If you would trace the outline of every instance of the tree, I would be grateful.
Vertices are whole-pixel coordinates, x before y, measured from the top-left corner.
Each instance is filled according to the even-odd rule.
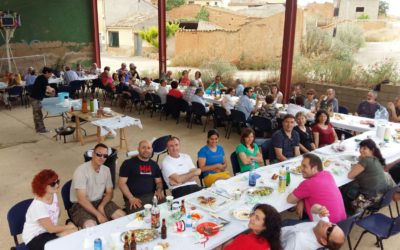
[[[389,8],[389,4],[387,2],[383,1],[379,1],[379,12],[378,10],[379,15],[384,16],[388,15],[387,14],[387,12]]]
[[[166,10],[168,11],[172,9],[180,6],[184,4],[185,4],[185,0],[166,0]]]
[[[158,40],[158,28],[154,26],[146,30],[142,31],[139,32],[140,37],[144,40],[151,44],[153,46],[157,48],[158,48],[159,43]],[[167,23],[166,28],[166,37],[168,38],[174,36],[176,32],[179,28],[179,24],[177,23]]]
[[[196,18],[199,22],[201,20],[204,21],[209,21],[209,13],[205,7],[203,5],[197,14],[196,17]]]

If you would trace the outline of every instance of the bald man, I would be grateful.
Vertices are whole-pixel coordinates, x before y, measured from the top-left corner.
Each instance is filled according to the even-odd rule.
[[[345,241],[345,236],[340,227],[335,224],[329,222],[329,212],[325,207],[318,204],[313,204],[312,210],[314,221],[312,222],[306,222],[291,226],[283,227],[281,237],[283,248],[286,250],[314,250],[323,247],[333,250],[340,249]]]
[[[139,155],[136,156],[124,161],[121,166],[120,170],[118,183],[119,187],[122,192],[125,203],[125,208],[128,213],[132,213],[142,209],[143,205],[148,203],[152,203],[152,199],[154,195],[158,198],[159,202],[164,200],[163,186],[161,176],[161,171],[157,163],[151,159],[153,151],[151,143],[146,140],[144,140],[139,143],[138,149]]]
[[[373,118],[375,117],[375,113],[379,108],[380,110],[380,105],[381,104],[377,103],[377,92],[373,91],[369,91],[367,94],[367,100],[364,101],[359,104],[356,115],[357,114],[363,117]]]

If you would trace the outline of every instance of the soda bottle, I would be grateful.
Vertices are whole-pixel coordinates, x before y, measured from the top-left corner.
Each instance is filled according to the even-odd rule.
[[[129,244],[129,250],[136,250],[136,241],[135,234],[133,231],[131,234],[131,240]]]
[[[278,192],[283,193],[286,191],[286,172],[284,168],[284,166],[282,166],[279,174],[278,191]]]
[[[256,179],[254,174],[255,164],[254,160],[252,160],[251,163],[251,165],[249,173],[249,186],[254,187],[256,184]]]
[[[161,239],[166,239],[167,237],[167,231],[166,222],[164,218],[162,219],[161,234]]]
[[[186,214],[186,209],[184,204],[184,200],[182,198],[180,209],[181,214]]]
[[[102,250],[102,240],[99,238],[98,238],[94,240],[94,250]]]
[[[124,241],[123,250],[130,250],[129,247],[129,239],[127,233],[124,237]]]
[[[87,100],[86,99],[82,99],[82,113],[87,113],[88,111],[88,107]]]
[[[160,227],[160,211],[157,203],[158,203],[157,197],[155,195],[153,198],[153,205],[151,211],[151,228],[155,229]]]
[[[286,166],[286,186],[289,186],[290,184],[291,178],[289,168],[289,166]]]
[[[91,97],[89,102],[89,106],[90,112],[94,112],[94,101],[92,97]]]

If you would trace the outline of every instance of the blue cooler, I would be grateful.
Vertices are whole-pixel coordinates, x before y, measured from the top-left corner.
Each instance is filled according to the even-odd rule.
[[[58,98],[60,102],[63,102],[65,98],[66,95],[69,99],[69,93],[67,92],[59,92],[58,94]]]

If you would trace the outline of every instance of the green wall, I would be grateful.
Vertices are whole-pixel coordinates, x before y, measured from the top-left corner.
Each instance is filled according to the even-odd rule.
[[[93,31],[91,0],[0,0],[0,10],[13,10],[17,12],[21,15],[21,20],[22,26],[15,31],[14,38],[10,41],[13,43],[23,42],[29,44],[33,41],[38,41],[42,42],[49,41],[75,42],[82,43],[88,43],[93,41],[92,29]],[[0,37],[0,44],[4,44],[4,40]]]

